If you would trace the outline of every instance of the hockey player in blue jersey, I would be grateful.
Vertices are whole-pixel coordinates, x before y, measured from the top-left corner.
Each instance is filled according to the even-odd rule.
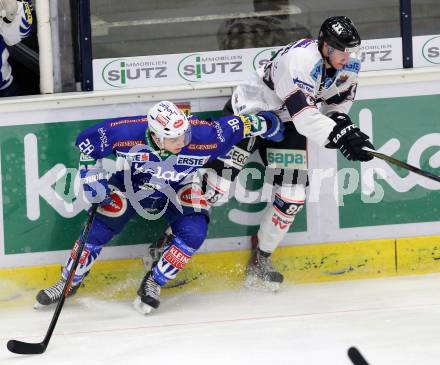
[[[81,152],[80,163],[80,175],[86,197],[89,202],[100,204],[88,236],[80,262],[73,279],[70,295],[74,294],[98,257],[104,245],[115,235],[121,232],[125,225],[136,212],[150,221],[163,215],[172,228],[173,236],[160,257],[143,279],[133,306],[142,314],[146,314],[159,306],[160,288],[176,276],[206,239],[209,219],[206,200],[197,180],[192,178],[197,170],[208,162],[226,154],[231,147],[246,137],[257,136],[277,141],[282,139],[283,128],[279,118],[274,113],[264,112],[253,115],[234,115],[215,119],[202,120],[192,116],[188,118],[171,102],[162,101],[151,108],[146,116],[106,120],[81,132],[75,143]],[[40,291],[37,296],[37,307],[52,304],[59,300],[78,248],[76,244],[62,272],[62,278],[52,287]],[[116,172],[107,180],[108,172],[103,168],[102,159],[110,155],[116,155]]]
[[[7,46],[12,46],[18,43],[29,35],[31,31],[33,22],[32,9],[32,1],[2,0],[0,2],[0,51],[1,55],[0,82],[0,97],[11,96],[15,96],[20,94],[19,89],[13,79],[11,67],[8,62],[9,54]]]

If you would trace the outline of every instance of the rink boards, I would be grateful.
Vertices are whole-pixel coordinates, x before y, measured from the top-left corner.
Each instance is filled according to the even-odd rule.
[[[374,278],[390,276],[440,272],[440,236],[379,240],[281,247],[274,255],[274,265],[282,271],[285,276],[285,283],[297,284],[314,282]],[[170,295],[174,293],[192,293],[236,289],[243,286],[245,274],[245,267],[250,254],[248,250],[196,254],[188,265],[171,284],[178,286],[162,290],[163,295]],[[128,300],[134,297],[145,269],[141,259],[102,260],[96,263],[92,271],[83,284],[80,293],[108,300]],[[55,282],[59,279],[61,264],[0,270],[0,308],[21,305],[28,305],[33,299],[38,290]]]
[[[76,178],[78,155],[73,143],[80,130],[102,119],[143,114],[156,100],[171,99],[203,117],[218,114],[231,91],[229,87],[210,89],[206,85],[204,90],[147,90],[136,92],[76,94],[50,97],[8,104],[0,100],[3,112],[0,116],[0,163],[1,167],[0,206],[0,274],[3,279],[0,285],[14,287],[20,281],[34,288],[59,276],[59,265],[64,262],[85,218],[86,204],[77,198],[79,185]],[[338,153],[309,144],[308,163],[311,171],[309,193],[306,209],[299,215],[275,256],[275,261],[290,281],[299,282],[368,277],[436,271],[439,228],[440,184],[390,166],[376,159],[365,164],[346,162]],[[440,97],[439,80],[427,81],[439,76],[434,71],[419,81],[411,79],[411,75],[398,75],[390,82],[380,73],[361,79],[357,100],[350,113],[362,130],[371,136],[377,150],[439,175],[440,157],[440,128],[438,108]],[[229,201],[213,209],[208,239],[195,259],[188,273],[193,287],[212,287],[203,275],[209,275],[222,285],[239,285],[242,280],[242,270],[249,254],[249,236],[257,231],[266,203],[267,194],[261,178],[264,169],[256,157],[249,166],[259,176],[248,174],[237,180],[241,188],[233,188]],[[121,272],[133,273],[126,285],[136,285],[142,274],[140,258],[166,225],[161,219],[152,224],[138,218],[130,221],[123,233],[103,249],[102,260],[118,260],[108,272],[119,266]],[[106,264],[99,263],[94,272],[105,271]],[[233,272],[226,281],[220,278]],[[106,164],[110,167],[113,161],[107,159]]]

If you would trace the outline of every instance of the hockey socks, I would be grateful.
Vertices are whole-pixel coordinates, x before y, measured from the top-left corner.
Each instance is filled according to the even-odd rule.
[[[103,247],[87,243],[86,243],[83,250],[81,257],[72,282],[72,286],[78,286],[83,280],[90,270],[100,253]],[[62,277],[65,281],[69,275],[70,270],[74,261],[75,260],[78,248],[78,241],[76,241],[73,250],[72,248],[71,254],[62,270]]]
[[[145,275],[137,292],[137,296],[133,304],[135,309],[140,313],[144,315],[159,307],[160,303],[159,299],[161,286],[163,286],[169,281],[175,278],[177,274],[189,261],[192,256],[196,251],[196,249],[190,247],[183,242],[183,240],[177,237],[173,237],[165,249],[162,255],[152,270]]]
[[[177,274],[189,261],[192,256],[197,250],[191,247],[190,247],[183,242],[183,240],[178,237],[174,237],[170,242],[168,247],[164,251],[161,257],[154,268],[152,270],[152,276],[157,283],[162,286],[166,284],[169,281],[175,278]]]

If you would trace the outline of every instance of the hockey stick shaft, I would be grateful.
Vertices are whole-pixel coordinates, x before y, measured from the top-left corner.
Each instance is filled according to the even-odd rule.
[[[61,297],[57,305],[53,316],[45,337],[43,341],[39,343],[29,343],[16,340],[8,340],[7,347],[11,352],[19,354],[40,354],[45,351],[51,338],[66,298],[69,292],[76,270],[81,258],[89,231],[93,221],[98,206],[97,204],[93,204],[87,220],[84,226],[82,233],[80,237],[78,249],[74,260]]]
[[[423,170],[411,165],[399,160],[385,154],[372,150],[369,149],[365,151],[367,151],[369,155],[383,160],[391,163],[402,168],[403,168],[420,175],[435,181],[440,182],[440,176],[438,176],[429,172]]]

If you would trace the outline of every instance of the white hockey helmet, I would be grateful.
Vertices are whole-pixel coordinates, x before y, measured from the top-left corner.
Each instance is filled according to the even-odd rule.
[[[155,134],[161,145],[159,147],[163,148],[165,138],[174,139],[184,135],[184,145],[187,145],[191,139],[191,126],[185,114],[174,104],[168,101],[161,101],[149,109],[147,117],[149,131]]]

